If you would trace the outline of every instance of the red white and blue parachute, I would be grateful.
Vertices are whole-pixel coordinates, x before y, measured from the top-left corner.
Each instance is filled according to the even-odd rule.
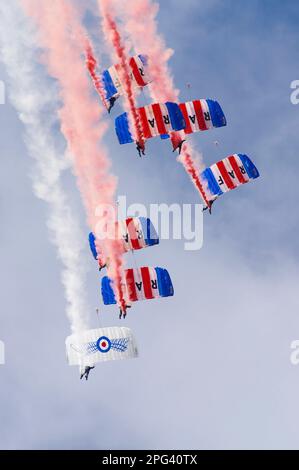
[[[124,93],[123,87],[120,76],[119,71],[121,66],[118,64],[112,66],[106,70],[101,74],[101,79],[105,93],[105,99],[107,100],[107,104],[111,99],[116,99]],[[129,60],[129,66],[131,73],[131,77],[133,84],[137,87],[143,87],[147,85],[150,81],[147,69],[148,57],[145,55],[140,54],[132,57]]]
[[[159,237],[150,219],[143,217],[130,217],[122,221],[118,221],[113,224],[113,231],[108,232],[117,239],[123,241],[123,248],[124,252],[139,250],[141,249],[159,244]],[[89,237],[89,243],[91,251],[95,259],[103,266],[105,263],[101,255],[99,245],[94,234],[90,232]]]
[[[184,117],[185,125],[184,129],[176,135],[176,139],[174,139],[173,146],[174,150],[179,147],[179,142],[183,142],[186,134],[190,134],[196,132],[203,131],[215,128],[226,126],[227,122],[223,111],[220,105],[217,101],[209,99],[199,99],[178,104]],[[170,136],[166,134],[161,136],[162,140],[170,137]]]
[[[190,134],[194,132],[203,131],[215,128],[226,126],[227,122],[223,110],[218,102],[210,99],[201,99],[186,102],[179,105],[184,117],[186,125],[183,131],[187,134]]]
[[[148,299],[152,299],[172,296],[175,294],[170,276],[166,269],[159,267],[142,267],[135,269],[127,269],[124,271],[123,284],[125,293],[125,297],[127,304],[137,301]],[[104,304],[107,305],[116,304],[116,300],[110,279],[106,275],[102,280],[101,291]]]
[[[152,137],[168,134],[174,131],[178,131],[184,129],[186,125],[182,112],[178,104],[171,102],[159,103],[144,106],[146,107],[137,108],[137,112],[140,120],[144,139],[149,139]],[[125,144],[135,142],[129,128],[129,122],[127,113],[124,113],[115,119],[115,129],[120,144]]]
[[[256,167],[247,155],[241,154],[235,154],[230,156],[229,156],[207,168],[201,173],[201,180],[206,187],[205,189],[208,200],[212,201],[222,194],[238,187],[239,186],[259,177],[259,173]]]

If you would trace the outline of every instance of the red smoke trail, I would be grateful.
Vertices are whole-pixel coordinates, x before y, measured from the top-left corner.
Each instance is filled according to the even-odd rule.
[[[200,193],[203,199],[207,206],[208,207],[210,207],[210,204],[206,196],[206,194],[200,179],[199,176],[198,171],[194,164],[193,160],[191,156],[188,152],[187,144],[184,143],[183,146],[182,152],[179,158],[179,161],[181,158],[183,164],[186,171],[189,175],[193,183],[196,188]]]
[[[101,120],[102,109],[89,95],[89,82],[82,59],[81,52],[86,50],[86,33],[80,24],[80,20],[70,2],[66,3],[62,0],[53,0],[47,2],[36,0],[21,0],[25,10],[38,24],[42,47],[46,49],[45,60],[50,74],[59,81],[60,89],[60,95],[63,103],[59,113],[61,124],[61,130],[65,137],[73,159],[73,165],[78,184],[86,209],[88,222],[93,232],[98,233],[97,225],[107,226],[111,221],[111,210],[104,211],[100,220],[96,212],[98,206],[114,208],[114,199],[117,182],[115,177],[109,172],[110,162],[106,151],[101,143],[106,127]],[[119,303],[124,307],[125,303],[122,291],[121,281],[122,273],[122,241],[105,238],[102,242],[102,249],[110,259],[109,276],[113,279],[116,290],[116,296]]]
[[[110,0],[110,5],[115,5],[117,11],[121,13],[121,17],[124,21],[124,29],[129,36],[132,42],[134,47],[149,57],[149,65],[151,81],[150,88],[153,99],[158,102],[171,101],[178,102],[179,98],[179,90],[175,88],[173,78],[169,70],[168,61],[173,54],[173,50],[166,47],[164,40],[158,32],[157,22],[156,18],[159,8],[158,3],[153,3],[149,0],[128,0],[124,2],[121,0]]]
[[[86,65],[96,90],[98,93],[104,105],[106,106],[105,92],[100,78],[97,74],[97,70],[98,64],[91,44],[87,38],[86,40],[86,51],[85,49],[86,57]]]
[[[103,17],[102,28],[107,40],[113,47],[120,64],[121,81],[125,92],[125,98],[127,102],[129,112],[133,125],[133,131],[135,139],[144,151],[145,138],[144,138],[141,124],[138,113],[136,109],[136,99],[131,78],[131,72],[128,63],[128,58],[126,54],[125,47],[123,46],[121,37],[117,28],[117,26],[112,16],[111,4],[112,2],[108,0],[98,0],[100,10]]]
[[[125,2],[121,0],[113,0],[109,3],[114,3],[123,18],[125,31],[128,32],[131,41],[133,45],[149,56],[148,70],[152,80],[149,87],[150,93],[153,100],[160,102],[170,101],[179,102],[179,90],[175,88],[173,79],[168,66],[168,61],[174,51],[167,48],[163,39],[159,33],[156,17],[160,6],[150,0],[129,0]],[[199,170],[194,160],[191,156],[194,151],[189,143],[184,143],[181,154],[178,160],[182,163],[186,171],[205,202],[209,206],[208,200],[204,189],[200,181]],[[171,137],[174,145],[181,140],[180,133],[173,133]]]

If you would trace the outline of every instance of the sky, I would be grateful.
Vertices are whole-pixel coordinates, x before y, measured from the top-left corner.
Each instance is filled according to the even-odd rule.
[[[162,266],[170,271],[175,291],[174,298],[137,303],[129,312],[125,325],[133,329],[141,356],[135,360],[104,363],[95,369],[88,382],[79,381],[77,368],[68,366],[65,357],[65,338],[70,333],[61,278],[61,265],[47,229],[48,205],[35,197],[32,188],[33,162],[24,143],[24,128],[8,97],[5,105],[0,105],[1,157],[0,214],[1,298],[0,339],[6,343],[6,365],[0,365],[0,449],[298,449],[297,425],[299,418],[299,368],[290,363],[290,343],[299,338],[298,261],[298,223],[297,198],[299,106],[290,103],[291,82],[299,78],[297,60],[299,49],[299,8],[296,1],[186,0],[164,0],[160,2],[159,29],[174,52],[170,65],[182,99],[210,98],[219,100],[227,119],[228,127],[194,136],[193,141],[207,166],[232,153],[246,153],[253,159],[261,174],[259,179],[222,197],[213,205],[213,216],[204,215],[204,247],[196,252],[184,251],[184,240],[162,240],[158,246],[127,257],[127,264]],[[165,141],[151,140],[146,158],[138,159],[133,146],[118,146],[110,117],[110,125],[105,139],[112,161],[112,170],[119,178],[118,195],[126,195],[128,203],[200,203],[198,195]],[[81,263],[88,270],[86,287],[92,328],[99,326],[94,309],[99,307],[102,326],[120,325],[116,308],[102,305],[100,295],[100,279],[86,240]],[[69,171],[64,181],[83,232],[89,233],[73,176]],[[86,22],[99,47],[102,41],[98,18]],[[10,86],[4,66],[0,63],[0,79]],[[114,117],[122,111],[119,103],[114,109]],[[96,3],[90,0],[91,11]]]

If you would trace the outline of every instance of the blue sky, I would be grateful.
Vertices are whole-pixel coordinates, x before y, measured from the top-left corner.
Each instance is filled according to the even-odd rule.
[[[159,28],[175,52],[170,64],[183,99],[214,98],[221,103],[228,121],[228,127],[194,136],[193,140],[208,165],[234,152],[247,153],[260,169],[261,179],[218,199],[211,217],[205,217],[203,249],[195,253],[183,251],[183,241],[163,241],[159,246],[136,255],[136,263],[166,266],[174,279],[175,295],[172,299],[140,303],[130,311],[126,323],[136,334],[140,351],[139,360],[107,363],[95,370],[88,383],[79,382],[76,368],[68,367],[65,360],[64,342],[69,330],[60,278],[61,267],[46,226],[47,206],[33,195],[31,177],[33,165],[23,141],[23,128],[11,103],[0,107],[2,179],[0,191],[1,230],[0,239],[2,295],[0,326],[0,338],[6,343],[6,366],[0,366],[0,448],[42,449],[193,448],[299,448],[297,439],[299,368],[290,365],[290,341],[299,338],[298,297],[298,214],[297,207],[298,137],[299,107],[290,103],[290,82],[299,78],[297,61],[299,44],[298,22],[299,8],[296,1],[233,1],[163,0],[160,4]],[[126,194],[129,202],[197,203],[199,197],[165,142],[149,142],[147,157],[139,161],[133,147],[118,147],[112,126],[105,137],[113,162],[113,170],[119,177],[119,194]],[[99,304],[104,326],[118,324],[117,313],[112,307],[102,307],[97,272],[86,245],[83,262],[88,268],[88,291],[93,327],[98,326],[93,310]],[[83,229],[88,232],[73,177],[67,175],[65,182]],[[0,79],[7,82],[6,70],[0,64]]]

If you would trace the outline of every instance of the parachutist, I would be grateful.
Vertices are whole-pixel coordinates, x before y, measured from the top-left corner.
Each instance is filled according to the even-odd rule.
[[[91,370],[95,368],[95,366],[86,366],[83,373],[81,374],[80,379],[81,380],[84,376],[87,381],[88,379],[88,377]]]
[[[179,154],[181,154],[182,146],[183,144],[186,140],[185,139],[181,141],[173,150],[173,152],[177,150],[178,150]]]
[[[144,144],[137,141],[136,144],[136,148],[138,152],[140,158],[143,155],[145,155],[145,149]]]
[[[124,318],[126,318],[127,313],[127,309],[132,307],[130,306],[132,305],[125,305],[125,307],[124,308],[120,307],[120,310],[119,319]]]
[[[213,204],[215,200],[211,200],[207,206],[203,208],[203,211],[208,210],[210,214],[212,213],[211,208],[212,210],[212,204]]]
[[[99,266],[99,272],[101,272],[101,270],[107,267],[107,264],[106,263],[102,265],[100,263]]]
[[[112,108],[113,108],[116,101],[116,98],[115,97],[111,97],[109,100],[108,114],[109,113],[110,113]]]

